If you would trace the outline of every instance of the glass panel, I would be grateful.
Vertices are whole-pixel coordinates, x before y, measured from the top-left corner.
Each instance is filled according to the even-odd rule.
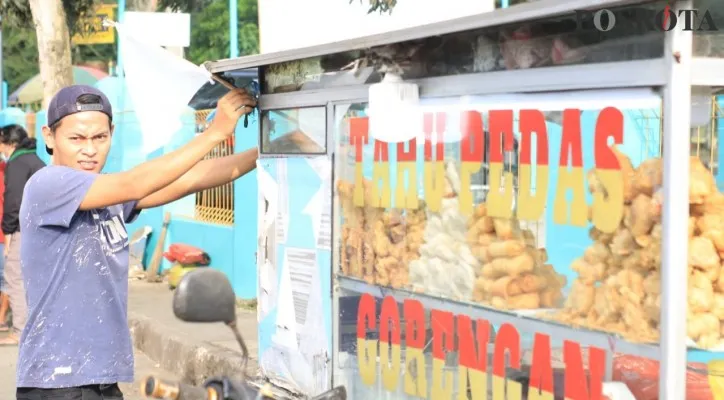
[[[503,389],[521,391],[526,399],[534,368],[552,368],[551,378],[543,378],[544,390],[560,398],[575,398],[563,381],[602,382],[606,371],[606,354],[616,348],[614,378],[627,381],[639,399],[658,374],[658,363],[648,360],[655,351],[641,343],[659,344],[662,175],[661,148],[661,99],[655,91],[638,89],[436,99],[423,100],[420,107],[423,131],[413,142],[395,145],[375,141],[369,128],[367,103],[335,107],[335,193],[340,207],[334,211],[340,227],[336,241],[339,251],[339,347],[336,351],[336,382],[346,385],[351,398],[454,398],[467,389],[475,399]],[[707,349],[719,344],[719,331],[696,331],[692,321],[689,326],[692,344]],[[693,162],[692,169],[711,179],[705,164]],[[534,356],[533,348],[548,352],[549,356]],[[556,325],[556,335],[543,334]]]
[[[722,93],[722,88],[692,87],[691,126],[690,136],[692,161],[690,178],[689,279],[687,331],[692,348],[689,352],[687,375],[687,400],[724,392],[724,369],[721,365],[724,358],[724,269],[721,264],[724,259],[724,244],[718,232],[724,232],[724,226],[721,222],[724,181],[724,173],[719,165],[724,149],[718,139],[722,128],[722,107],[724,100],[718,93]]]
[[[656,13],[664,8],[665,3],[659,1],[642,5],[613,8],[608,12],[571,14],[545,20],[457,33],[372,48],[367,50],[341,53],[271,65],[264,70],[264,93],[277,93],[380,82],[380,66],[391,66],[402,72],[405,79],[413,79],[483,72],[565,65],[648,59],[662,57],[664,32],[654,28]],[[613,23],[610,30],[601,31],[596,26],[606,29],[610,26],[601,23]],[[608,15],[613,15],[615,22],[608,21]]]
[[[280,110],[262,111],[262,138],[261,153],[266,154],[326,154],[326,107],[309,107]]]
[[[717,0],[694,0],[694,6],[695,10],[687,11],[682,10],[682,13],[689,15],[690,27],[694,32],[693,52],[694,56],[701,57],[712,57],[719,58],[724,57],[724,9],[721,2]],[[678,26],[684,25],[679,22]]]

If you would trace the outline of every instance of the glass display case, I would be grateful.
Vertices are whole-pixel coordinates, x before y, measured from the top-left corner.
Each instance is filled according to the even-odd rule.
[[[723,391],[724,360],[724,174],[718,166],[724,150],[719,141],[724,63],[717,49],[718,33],[700,27],[709,20],[724,27],[714,1],[541,1],[468,19],[340,44],[231,62],[219,61],[211,71],[260,66],[262,83],[259,177],[260,208],[260,294],[277,293],[260,317],[266,336],[277,338],[295,331],[288,339],[274,339],[287,361],[265,364],[265,350],[260,348],[261,368],[309,395],[334,385],[345,385],[351,399],[503,399],[537,398],[600,399],[625,386],[637,399],[708,399]],[[412,139],[394,143],[379,140],[371,128],[369,85],[377,84],[391,64],[419,88],[420,102],[404,122],[420,129]],[[272,139],[292,133],[308,137],[317,147],[312,151],[269,147]],[[665,29],[661,15],[689,15],[695,9],[697,29]],[[591,20],[603,8],[617,21],[611,30],[601,31]],[[303,332],[320,332],[313,345],[303,345]],[[311,309],[324,314],[324,321],[309,325]],[[273,267],[278,281],[261,276]],[[303,246],[315,257],[299,255]]]

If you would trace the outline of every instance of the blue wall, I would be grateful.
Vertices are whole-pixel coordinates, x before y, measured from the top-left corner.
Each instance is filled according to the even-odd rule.
[[[238,296],[247,299],[256,298],[256,258],[257,204],[256,173],[252,172],[234,182],[235,222],[232,227],[195,221],[191,218],[194,214],[195,196],[191,195],[165,206],[144,210],[136,221],[128,225],[129,234],[147,225],[153,229],[147,245],[144,264],[148,265],[160,235],[164,212],[172,213],[164,247],[166,251],[171,243],[184,243],[202,248],[210,255],[213,267],[223,271],[227,274]],[[113,173],[131,169],[141,163],[172,151],[189,141],[196,133],[194,110],[189,108],[182,121],[182,127],[165,147],[147,156],[142,150],[142,135],[132,102],[128,96],[122,78],[108,77],[98,82],[96,86],[107,95],[114,109],[114,122],[115,128],[110,153],[103,173]],[[235,151],[239,152],[257,146],[257,117],[249,119],[249,127],[245,128],[239,123],[236,133]],[[0,126],[15,123],[26,126],[25,112],[16,108],[10,108],[0,112]],[[50,164],[50,156],[45,153],[41,127],[47,122],[45,111],[37,112],[35,134],[38,141],[38,154],[46,163]],[[171,266],[167,260],[162,259],[161,272]]]

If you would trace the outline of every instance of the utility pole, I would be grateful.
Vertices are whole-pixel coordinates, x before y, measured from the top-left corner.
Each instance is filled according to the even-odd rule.
[[[123,68],[121,48],[121,42],[119,37],[116,43],[117,51],[117,55],[115,71],[115,75],[119,77],[123,77]],[[124,20],[124,14],[126,6],[126,0],[118,0],[117,7],[117,21],[121,24]]]
[[[0,109],[4,109],[6,106],[6,101],[7,97],[6,93],[7,91],[3,73],[4,65],[2,46],[3,41],[2,40],[2,16],[0,16]]]
[[[229,21],[230,43],[230,58],[235,58],[239,56],[238,44],[239,40],[238,33],[238,0],[229,0],[229,14],[230,16]]]

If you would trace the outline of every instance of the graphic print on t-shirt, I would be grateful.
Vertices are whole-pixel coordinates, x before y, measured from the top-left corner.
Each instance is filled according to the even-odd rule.
[[[99,211],[95,210],[92,211],[93,219],[99,223],[100,231],[100,239],[103,251],[108,255],[113,254],[125,248],[128,244],[128,237],[126,229],[122,219],[122,212],[111,216],[108,209]]]

